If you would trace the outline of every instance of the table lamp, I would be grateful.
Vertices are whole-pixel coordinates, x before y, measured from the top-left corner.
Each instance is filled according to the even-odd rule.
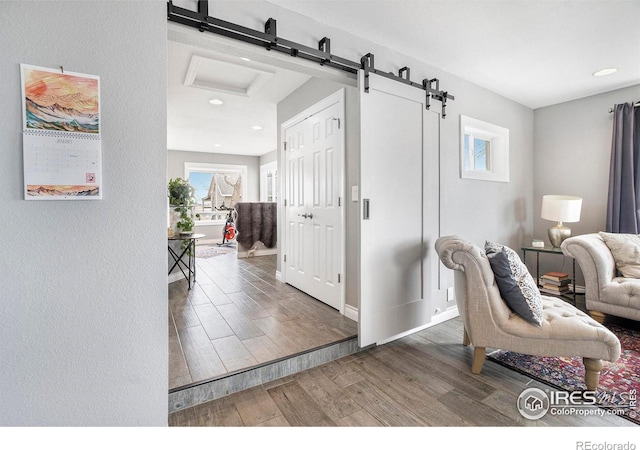
[[[547,231],[551,245],[555,248],[559,248],[564,240],[571,236],[571,229],[563,225],[563,222],[578,222],[580,218],[582,198],[573,196],[561,195],[544,195],[542,200],[541,217],[547,220],[555,221],[558,223]]]

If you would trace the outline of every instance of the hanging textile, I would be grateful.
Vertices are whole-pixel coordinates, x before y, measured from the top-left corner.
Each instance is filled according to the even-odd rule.
[[[277,204],[274,202],[263,203],[255,202],[240,202],[235,205],[238,215],[236,223],[238,234],[237,241],[243,248],[248,249],[252,247],[258,241],[262,242],[267,248],[271,248],[275,247],[277,238]]]
[[[614,110],[609,184],[606,226],[607,232],[639,234],[640,228],[640,109],[636,108],[632,102],[615,105]]]

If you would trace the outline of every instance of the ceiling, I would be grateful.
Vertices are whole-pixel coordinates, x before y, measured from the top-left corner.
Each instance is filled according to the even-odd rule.
[[[310,76],[216,52],[187,44],[168,41],[168,113],[167,121],[168,149],[176,150],[232,154],[237,155],[260,156],[277,149],[277,129],[276,104],[311,78]],[[223,102],[217,106],[209,102],[214,99]]]
[[[379,44],[394,48],[447,72],[451,73],[534,109],[640,83],[640,1],[630,0],[404,0],[333,1],[329,0],[268,0],[269,2],[312,18],[320,23],[344,30]],[[598,78],[591,75],[596,71],[611,67],[619,68],[615,74]]]
[[[490,1],[466,0],[342,0],[267,0],[274,4],[309,17],[326,26],[345,30],[375,43],[396,49],[402,49],[403,53],[534,109],[626,87],[640,83],[640,0],[494,0]],[[169,41],[169,107],[168,118],[169,148],[187,150],[259,155],[274,149],[276,140],[275,103],[306,81],[309,77],[266,66],[227,57]],[[184,85],[193,54],[277,73],[263,75],[264,86],[248,96],[209,90],[216,81],[210,78],[216,71],[210,64],[209,73],[200,75],[200,81],[210,82],[209,89]],[[615,74],[594,78],[593,72],[610,67],[618,68]],[[215,96],[227,102],[216,109],[206,102]],[[256,123],[266,127],[257,133],[250,129]],[[339,48],[332,51],[340,56]],[[244,73],[247,80],[252,76]]]

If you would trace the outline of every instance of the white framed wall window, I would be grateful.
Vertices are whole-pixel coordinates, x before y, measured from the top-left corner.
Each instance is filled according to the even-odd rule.
[[[277,161],[272,161],[274,162],[267,163],[260,166],[260,202],[277,202],[277,188],[278,184]]]
[[[212,225],[225,224],[230,208],[234,208],[236,203],[241,202],[247,197],[247,175],[248,171],[246,165],[237,165],[185,162],[185,177],[195,189],[195,196],[196,204],[194,209],[195,219],[195,225]]]
[[[460,178],[465,178],[492,181],[509,182],[509,129],[486,122],[461,115],[460,120]]]

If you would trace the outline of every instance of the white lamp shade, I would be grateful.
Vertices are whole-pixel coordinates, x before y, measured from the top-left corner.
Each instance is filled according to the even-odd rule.
[[[543,219],[560,222],[578,222],[580,218],[582,198],[573,196],[559,195],[543,195],[541,215]]]

